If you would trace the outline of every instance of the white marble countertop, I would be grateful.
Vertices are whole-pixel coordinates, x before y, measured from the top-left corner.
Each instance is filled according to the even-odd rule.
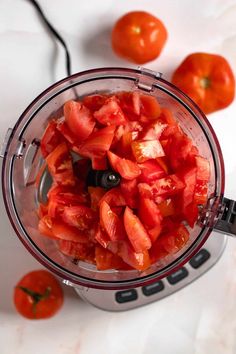
[[[163,300],[138,309],[122,313],[110,313],[99,310],[85,303],[76,296],[73,289],[65,288],[65,305],[58,315],[47,321],[29,321],[21,317],[16,313],[12,303],[13,286],[24,273],[42,267],[27,252],[15,235],[5,213],[1,196],[0,202],[1,222],[0,245],[0,354],[7,354],[151,354],[232,354],[236,352],[236,240],[230,239],[221,260],[203,277],[191,285]],[[168,80],[173,70],[187,54],[196,51],[207,51],[223,54],[230,62],[236,75],[236,0],[145,0],[127,1],[105,0],[101,1],[55,0],[40,0],[40,3],[56,27],[67,41],[73,56],[73,72],[81,71],[85,69],[106,66],[128,66],[126,62],[115,57],[111,50],[109,42],[109,30],[116,19],[122,14],[131,10],[143,9],[152,13],[163,20],[169,30],[169,39],[161,57],[146,66],[154,70],[161,71]],[[7,128],[13,126],[21,113],[34,97],[51,84],[65,76],[64,53],[46,33],[32,6],[25,0],[0,0],[0,80],[1,84],[0,105],[0,141],[2,141]],[[236,101],[228,108],[211,115],[209,119],[215,129],[219,139],[225,160],[226,178],[226,196],[236,199],[236,154]]]

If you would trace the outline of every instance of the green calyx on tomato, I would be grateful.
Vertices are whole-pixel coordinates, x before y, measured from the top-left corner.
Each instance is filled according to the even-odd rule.
[[[46,300],[49,296],[51,292],[51,288],[49,287],[48,286],[43,294],[34,291],[22,286],[18,286],[17,288],[21,289],[24,293],[30,296],[33,302],[32,305],[32,311],[35,317],[36,317],[37,308],[36,308],[38,303],[41,301]]]

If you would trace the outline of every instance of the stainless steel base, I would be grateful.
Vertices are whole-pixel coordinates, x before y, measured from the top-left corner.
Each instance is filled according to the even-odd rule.
[[[148,304],[157,300],[159,300],[174,293],[195,280],[201,276],[211,268],[220,258],[225,248],[227,240],[227,237],[221,234],[214,232],[213,231],[210,237],[202,248],[209,252],[210,256],[203,264],[196,269],[189,263],[184,266],[185,277],[181,280],[172,285],[170,282],[171,280],[167,278],[162,279],[160,283],[156,284],[161,290],[154,294],[150,295],[145,295],[146,289],[142,288],[143,287],[122,291],[123,298],[133,296],[134,299],[126,302],[120,303],[116,300],[119,298],[120,294],[117,295],[118,291],[114,290],[100,290],[89,288],[75,288],[75,290],[81,298],[94,306],[107,311],[124,311]],[[149,292],[152,292],[152,287],[148,286]],[[153,291],[155,287],[153,283]]]

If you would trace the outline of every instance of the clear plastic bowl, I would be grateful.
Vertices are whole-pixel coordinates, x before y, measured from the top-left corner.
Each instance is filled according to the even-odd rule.
[[[193,102],[175,87],[161,78],[161,75],[144,69],[105,68],[86,71],[67,78],[55,84],[46,90],[32,102],[18,120],[9,137],[5,152],[2,173],[2,185],[5,204],[9,218],[16,233],[25,246],[34,257],[45,266],[63,279],[67,280],[74,284],[103,289],[120,289],[143,285],[166,276],[179,268],[193,256],[204,243],[210,234],[214,225],[204,222],[198,223],[191,232],[189,241],[178,253],[171,255],[151,266],[148,270],[141,272],[135,270],[125,271],[110,270],[106,271],[98,271],[95,266],[81,261],[76,265],[69,257],[63,255],[58,249],[55,241],[41,236],[38,231],[38,216],[36,211],[38,207],[38,192],[35,186],[35,179],[43,160],[39,149],[40,141],[49,120],[55,117],[62,116],[62,107],[65,101],[97,93],[108,93],[120,91],[141,91],[156,97],[161,106],[169,108],[173,113],[185,133],[193,140],[199,151],[210,162],[211,176],[209,187],[209,198],[220,202],[223,198],[224,186],[224,170],[222,154],[216,137],[213,130],[205,116]]]

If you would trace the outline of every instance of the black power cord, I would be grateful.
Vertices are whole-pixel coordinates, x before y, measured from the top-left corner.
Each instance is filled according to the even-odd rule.
[[[69,51],[67,46],[64,40],[61,36],[56,30],[53,26],[48,20],[45,15],[42,9],[36,0],[26,0],[28,1],[33,5],[36,10],[43,21],[47,28],[53,35],[63,47],[65,49],[66,59],[66,67],[67,75],[70,76],[71,76],[71,59]]]

